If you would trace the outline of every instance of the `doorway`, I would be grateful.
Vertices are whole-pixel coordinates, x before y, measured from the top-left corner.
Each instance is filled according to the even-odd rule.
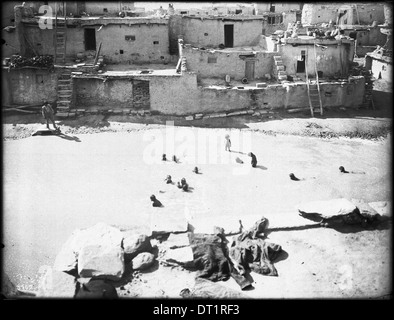
[[[297,62],[297,68],[296,73],[305,73],[305,65],[306,55],[306,51],[304,50],[301,51],[301,56],[299,58]]]
[[[224,25],[224,39],[225,41],[224,46],[227,47],[232,48],[234,44],[234,25]]]
[[[85,48],[85,50],[96,50],[96,36],[95,32],[96,32],[94,28],[87,28],[85,29],[84,30]]]
[[[245,63],[245,76],[248,80],[249,81],[254,80],[255,68],[255,61],[253,60],[246,60]]]

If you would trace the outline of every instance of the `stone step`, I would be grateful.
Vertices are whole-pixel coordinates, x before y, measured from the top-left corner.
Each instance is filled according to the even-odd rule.
[[[279,75],[278,80],[287,80],[287,76],[280,76]]]
[[[282,56],[274,56],[274,60],[276,61],[277,60],[282,60]]]
[[[283,61],[282,60],[278,60],[274,62],[276,63],[275,64],[276,66],[283,65]]]
[[[65,89],[62,89],[58,90],[59,95],[60,94],[65,93],[72,93],[72,90]]]
[[[287,76],[287,75],[286,71],[278,71],[278,76]]]
[[[278,71],[284,71],[285,70],[285,66],[283,65],[278,65],[276,66]]]
[[[68,116],[68,112],[58,112],[56,115],[57,117],[62,118],[67,118]]]

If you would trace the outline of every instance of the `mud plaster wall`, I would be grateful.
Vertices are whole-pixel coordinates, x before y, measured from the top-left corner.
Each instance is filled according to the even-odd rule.
[[[359,46],[374,46],[378,45],[382,46],[386,43],[387,37],[386,35],[381,33],[379,27],[372,28],[372,27],[366,30],[358,31],[357,32],[357,38],[356,38],[358,47]],[[345,30],[344,34],[347,36],[355,30]]]
[[[320,84],[321,99],[324,107],[337,107],[341,106],[350,107],[355,107],[361,104],[363,100],[365,82],[364,78],[361,77],[356,79],[351,83],[324,83]],[[291,84],[286,86],[286,91],[284,101],[285,108],[309,107],[308,93],[306,84]]]
[[[297,3],[273,3],[265,2],[267,3],[262,2],[258,2],[254,4],[254,8],[256,9],[256,14],[262,14],[265,12],[270,12],[271,3],[275,8],[275,12],[286,12],[290,10],[300,10],[301,8],[301,4]]]
[[[343,44],[336,46],[329,45],[327,49],[323,50],[320,48],[316,48],[317,66],[318,71],[323,71],[323,77],[328,76],[341,75],[339,74],[345,75],[349,67],[349,63],[353,60],[354,52],[354,44]],[[302,50],[306,50],[306,59],[308,75],[314,77],[315,75],[315,62],[313,45],[303,45],[293,46],[289,44],[284,46],[279,46],[282,57],[283,63],[286,67],[287,74],[296,74],[297,68],[297,61],[301,55]]]
[[[86,28],[94,28],[96,31],[96,50],[98,50],[100,42],[102,42],[100,54],[105,56],[105,61],[112,63],[141,63],[152,62],[161,63],[170,61],[169,51],[168,28],[167,24],[149,24],[125,25],[109,25],[105,26],[98,32],[99,26],[90,26]],[[54,54],[54,29],[41,29],[37,26],[26,26],[26,35],[30,42],[39,54]],[[67,56],[75,58],[77,53],[86,53],[85,49],[84,28],[67,28],[66,49]],[[129,41],[125,40],[125,35],[135,35],[135,41]],[[119,52],[123,49],[123,55]],[[158,40],[158,44],[153,43]],[[92,51],[93,55],[96,52]]]
[[[393,71],[392,64],[378,60],[374,59],[372,59],[372,68],[371,68],[373,76],[378,80],[379,76],[383,79],[387,81],[392,82],[392,73]]]
[[[195,73],[186,72],[181,76],[166,76],[136,77],[132,79],[108,79],[105,83],[98,79],[74,79],[76,93],[76,106],[85,108],[94,107],[99,109],[120,108],[133,108],[132,91],[132,83],[136,80],[142,80],[149,81],[150,110],[170,115],[185,115],[199,113],[212,113],[254,108],[261,109],[279,109],[296,107],[309,107],[306,84],[300,85],[293,84],[285,86],[279,84],[269,86],[265,88],[247,88],[242,90],[234,89],[218,89],[198,87]],[[364,92],[364,78],[359,78],[353,83],[321,83],[322,101],[325,106],[342,106],[353,107],[361,104]]]
[[[92,78],[88,79],[82,79],[74,78],[74,88],[76,100],[76,107],[91,107],[93,106],[98,108],[103,107],[133,108],[133,80],[119,80],[109,79],[105,82],[100,79],[96,79]]]
[[[20,69],[16,70],[13,70],[8,73],[6,78],[8,82],[8,86],[11,93],[11,100],[13,104],[38,104],[42,103],[46,100],[52,102],[56,100],[57,96],[56,88],[57,84],[57,73],[45,70],[33,69]]]
[[[234,25],[234,47],[241,46],[251,46],[257,44],[262,33],[263,23],[262,19],[239,21],[223,21],[220,19],[211,20],[213,19],[197,19],[184,17],[182,21],[182,25],[185,44],[189,44],[200,47],[217,47],[221,44],[224,44],[224,25]]]
[[[263,21],[263,27],[261,27],[265,30],[265,34],[267,35],[270,35],[274,33],[275,31],[280,30],[287,30],[289,22],[290,23],[296,23],[296,12],[286,12],[284,16],[283,17],[283,22],[279,24],[268,24],[268,21]]]
[[[196,48],[184,47],[183,50],[183,55],[186,57],[187,69],[197,73],[199,79],[207,77],[214,78],[220,78],[224,79],[226,75],[230,75],[231,79],[236,80],[241,80],[245,75],[245,69],[246,61],[240,58],[240,55],[244,55],[249,52],[231,52],[215,51],[215,53],[211,53],[207,50],[200,50]],[[263,78],[265,74],[271,74],[273,67],[273,56],[277,53],[273,52],[256,52],[255,58],[255,79]],[[208,63],[209,59],[216,59],[216,63]]]
[[[309,24],[328,23],[331,19],[335,24],[337,17],[338,13],[338,9],[342,8],[340,4],[304,4],[302,12],[302,18],[301,20],[302,24]],[[383,3],[361,4],[357,4],[358,18],[354,3],[343,3],[342,7],[345,9],[348,9],[344,7],[351,5],[353,9],[350,15],[348,15],[352,17],[352,21],[348,21],[347,25],[348,24],[352,24],[369,25],[374,21],[378,21],[378,24],[384,23],[384,10]]]
[[[5,57],[9,57],[14,54],[19,54],[20,50],[20,44],[19,39],[16,32],[15,31],[10,33],[6,31],[3,28],[2,33],[2,38],[5,42],[1,47],[1,51],[3,58]]]

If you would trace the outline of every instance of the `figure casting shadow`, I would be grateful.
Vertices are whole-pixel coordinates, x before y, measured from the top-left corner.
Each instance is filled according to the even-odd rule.
[[[351,174],[365,174],[365,172],[361,171],[350,171],[344,170],[346,169],[342,166],[340,166],[339,169],[340,173],[344,173],[346,174],[350,173]]]
[[[63,139],[71,141],[80,142],[82,141],[77,137],[75,136],[69,136],[63,133],[60,133],[55,135]]]
[[[255,169],[256,168],[258,168],[262,170],[267,170],[267,168],[261,165],[256,165]]]
[[[241,155],[246,155],[248,154],[241,151],[230,150],[229,152],[243,154]]]

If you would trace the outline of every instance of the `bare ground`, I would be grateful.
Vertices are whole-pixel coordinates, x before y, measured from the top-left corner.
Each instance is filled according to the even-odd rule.
[[[199,182],[193,177],[190,182],[195,186],[194,196],[206,210],[208,215],[214,213],[223,218],[239,216],[240,212],[266,216],[270,220],[287,219],[297,202],[341,197],[362,199],[367,202],[391,200],[390,174],[391,110],[377,107],[376,110],[332,110],[327,112],[324,118],[312,118],[307,114],[294,115],[283,114],[270,118],[235,117],[187,122],[182,118],[114,116],[83,116],[73,120],[57,121],[64,135],[63,140],[56,137],[31,137],[32,133],[44,126],[40,115],[7,115],[3,121],[3,132],[5,163],[5,237],[6,271],[21,290],[37,290],[38,268],[46,264],[51,265],[57,252],[74,229],[88,227],[100,221],[127,226],[144,225],[144,211],[151,209],[145,198],[160,187],[156,185],[170,170],[175,177],[188,175],[189,167],[152,167],[140,165],[143,133],[155,129],[162,130],[166,121],[173,120],[176,128],[187,127],[202,128],[220,136],[227,132],[234,136],[241,132],[251,132],[253,141],[253,149],[262,165],[268,170],[247,173],[246,178],[227,174],[232,166],[203,165],[205,182]],[[391,223],[368,230],[352,229],[339,231],[329,228],[298,228],[272,232],[268,236],[269,241],[281,244],[288,256],[275,264],[279,277],[265,277],[253,273],[254,289],[243,293],[252,298],[386,298],[392,295]],[[146,272],[131,275],[128,283],[117,288],[119,295],[125,297],[179,298],[180,290],[193,287],[195,274],[182,268],[157,265]],[[353,176],[341,181],[336,175],[340,164],[367,172],[367,176]],[[306,176],[313,175],[318,179],[296,186],[286,177],[290,171]],[[179,196],[171,192],[162,194],[161,199],[167,204]],[[231,279],[219,284],[240,292],[235,282]],[[39,166],[45,158],[47,172]],[[172,210],[184,210],[184,204],[180,204]],[[221,192],[217,192],[217,181],[221,181]],[[252,197],[255,201],[241,202]]]

